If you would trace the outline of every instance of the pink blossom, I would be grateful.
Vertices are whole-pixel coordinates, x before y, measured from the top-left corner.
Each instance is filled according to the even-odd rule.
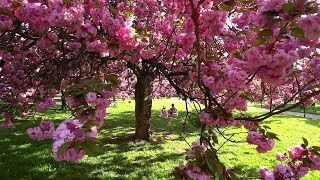
[[[31,138],[39,141],[44,139],[52,137],[54,132],[54,126],[52,122],[45,121],[41,121],[39,125],[39,126],[27,129],[28,136]]]
[[[309,158],[311,161],[312,162],[311,167],[312,170],[320,170],[320,157],[319,157],[315,155],[309,155]]]
[[[262,180],[275,180],[273,172],[267,168],[261,168],[259,171],[259,175]]]
[[[300,178],[306,175],[307,173],[308,175],[309,169],[309,168],[302,163],[300,163],[294,170],[296,174],[294,175],[298,178]]]
[[[180,162],[179,163],[179,167],[178,167],[180,171],[184,171],[186,167],[182,161]]]
[[[286,157],[287,157],[286,154],[277,153],[276,155],[276,159],[281,162],[285,161]]]
[[[286,165],[277,165],[275,168],[273,174],[274,172],[274,178],[277,179],[293,179],[293,175],[291,167]]]
[[[92,104],[94,104],[97,99],[97,97],[96,93],[92,92],[90,92],[86,94],[86,102]]]
[[[191,179],[200,180],[208,180],[210,179],[210,175],[202,171],[200,167],[196,166],[193,166],[195,167],[191,170],[189,170],[188,169],[187,174]]]
[[[251,131],[248,134],[247,138],[247,142],[250,144],[254,144],[257,145],[256,150],[260,153],[266,153],[268,151],[272,150],[274,146],[274,142],[275,143],[273,139],[268,139],[262,136],[263,135],[259,132]]]
[[[305,150],[303,149],[305,148],[301,147],[301,145],[297,145],[293,147],[288,150],[290,159],[300,159],[303,151]]]

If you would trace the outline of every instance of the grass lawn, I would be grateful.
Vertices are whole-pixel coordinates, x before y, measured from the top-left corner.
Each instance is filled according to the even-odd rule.
[[[130,103],[127,101],[118,101],[119,107],[110,107],[107,109],[108,113],[105,123],[100,130],[99,139],[103,142],[105,153],[97,157],[86,157],[78,163],[75,164],[63,162],[55,162],[51,155],[51,150],[52,140],[36,141],[29,139],[26,134],[26,129],[37,125],[35,120],[39,117],[54,121],[56,125],[71,115],[60,111],[51,110],[45,114],[38,114],[26,120],[24,119],[16,121],[16,128],[12,129],[0,129],[0,179],[119,179],[174,179],[169,175],[173,167],[177,166],[179,161],[185,159],[185,151],[188,147],[181,135],[182,134],[191,143],[199,132],[191,126],[187,125],[185,134],[182,131],[182,126],[184,119],[185,112],[183,111],[185,106],[184,102],[179,102],[176,99],[154,100],[153,104],[152,121],[153,137],[151,142],[139,141],[131,141],[134,131],[134,100]],[[283,115],[279,115],[268,119],[264,123],[271,127],[273,132],[277,133],[279,137],[282,141],[277,141],[274,150],[264,154],[258,154],[255,150],[255,146],[249,145],[243,141],[242,143],[228,143],[220,149],[220,158],[228,167],[239,168],[242,172],[238,179],[257,179],[257,170],[262,166],[266,166],[272,168],[277,162],[274,155],[278,152],[284,152],[287,148],[296,144],[302,141],[301,137],[307,138],[310,145],[320,145],[320,120],[314,120]],[[168,108],[173,101],[180,112],[179,118],[165,119],[158,118],[158,114],[164,104]],[[312,180],[320,179],[320,172],[311,172],[304,179]],[[245,133],[235,137],[236,140],[245,140]],[[243,131],[245,129],[229,129],[225,132]],[[224,139],[219,139],[222,144]],[[257,113],[257,111],[252,111],[252,113]]]
[[[316,103],[315,106],[307,106],[305,107],[306,113],[313,114],[315,114],[320,115],[320,103]],[[290,110],[290,111],[295,112],[299,112],[304,113],[304,110],[302,106],[300,107],[298,107]],[[261,104],[259,103],[258,102],[255,106],[253,103],[249,103],[249,106],[258,107],[256,108],[261,108]]]
[[[320,115],[320,104],[318,103],[316,103],[315,106],[311,106],[304,108],[306,109],[306,113],[312,114],[316,114]],[[297,107],[299,108],[295,108],[290,111],[296,112],[299,112],[303,113],[304,111],[303,107]]]

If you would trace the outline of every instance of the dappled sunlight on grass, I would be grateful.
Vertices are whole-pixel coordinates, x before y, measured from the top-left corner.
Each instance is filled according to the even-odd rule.
[[[52,140],[36,141],[29,139],[26,134],[26,129],[37,125],[39,116],[45,120],[53,120],[56,126],[66,118],[70,117],[70,113],[60,111],[55,108],[46,113],[40,113],[25,119],[16,120],[16,128],[12,129],[0,129],[0,179],[46,179],[51,178],[58,179],[88,179],[92,178],[113,179],[174,179],[170,175],[172,168],[178,165],[179,160],[184,160],[185,156],[185,151],[189,148],[184,138],[190,143],[196,140],[199,131],[187,123],[183,133],[183,124],[185,120],[185,103],[176,99],[166,99],[154,101],[152,113],[152,138],[149,142],[134,140],[134,101],[118,101],[119,107],[111,107],[107,109],[108,114],[105,123],[100,129],[98,137],[103,143],[104,153],[97,157],[86,157],[78,163],[57,162],[52,158],[51,151]],[[280,115],[267,119],[264,123],[272,128],[272,132],[277,133],[279,137],[283,141],[277,141],[274,150],[264,154],[258,154],[255,149],[255,146],[247,144],[245,141],[246,133],[233,136],[240,143],[226,143],[219,151],[221,160],[226,163],[227,167],[240,169],[242,174],[239,178],[242,179],[257,178],[257,171],[260,166],[266,166],[271,168],[277,163],[275,157],[276,152],[285,152],[287,148],[292,146],[302,141],[302,136],[308,139],[310,145],[319,145],[320,135],[319,130],[320,124],[320,120],[314,120],[283,115]],[[164,119],[158,117],[158,114],[164,104],[168,109],[173,102],[179,111],[179,117]],[[246,129],[240,129],[230,128],[224,132],[231,134],[235,132],[246,132]],[[305,179],[320,179],[320,172],[309,174]],[[219,143],[223,145],[224,139],[219,137]],[[250,111],[250,114],[256,114],[260,111]],[[217,144],[217,148],[221,147]]]

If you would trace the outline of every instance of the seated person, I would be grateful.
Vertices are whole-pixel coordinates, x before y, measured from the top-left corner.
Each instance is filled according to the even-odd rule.
[[[164,105],[159,115],[159,117],[164,118],[168,118],[168,111]]]
[[[177,109],[173,106],[175,105],[173,103],[172,106],[169,111],[169,116],[172,117],[177,117],[178,115]]]

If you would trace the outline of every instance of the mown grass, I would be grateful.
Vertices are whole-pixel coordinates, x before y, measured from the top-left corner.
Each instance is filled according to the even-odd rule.
[[[312,114],[320,115],[320,103],[316,103],[315,106],[305,106],[305,113]],[[297,112],[304,113],[304,108],[303,106],[299,106],[299,107],[294,108],[289,111],[293,112]],[[263,108],[263,104],[262,107],[260,103],[255,104],[253,103],[249,103],[248,105],[253,107],[262,108]]]
[[[78,163],[57,162],[52,159],[51,152],[51,148],[52,140],[36,141],[29,139],[26,134],[26,129],[33,126],[37,125],[37,120],[40,116],[44,119],[54,121],[56,125],[71,115],[57,110],[51,110],[44,114],[37,114],[27,119],[16,120],[16,128],[12,129],[0,129],[0,179],[174,179],[170,174],[173,167],[177,166],[178,162],[185,158],[185,150],[189,147],[181,135],[183,135],[188,142],[195,141],[199,132],[188,123],[184,132],[182,132],[185,113],[185,106],[184,102],[174,99],[154,100],[153,104],[152,121],[153,139],[149,142],[133,140],[134,128],[134,100],[130,103],[127,101],[118,101],[119,107],[108,107],[108,115],[98,137],[103,143],[104,153],[97,157],[86,157]],[[264,123],[271,127],[273,132],[277,133],[282,141],[277,141],[274,150],[264,154],[259,154],[255,152],[255,147],[244,142],[245,134],[240,134],[234,138],[242,142],[238,143],[227,143],[219,150],[221,159],[229,168],[239,168],[242,172],[238,179],[257,179],[257,171],[262,165],[271,168],[278,162],[275,159],[276,152],[284,152],[289,147],[301,142],[301,137],[306,137],[311,145],[320,145],[320,120],[314,120],[283,115],[279,115],[268,119]],[[158,113],[163,105],[169,107],[172,102],[174,102],[179,111],[179,118],[165,119],[158,118]],[[320,172],[312,172],[304,178],[309,180],[320,179]],[[227,133],[246,131],[243,129],[227,129]],[[221,145],[225,141],[220,138],[219,141]],[[250,113],[256,113],[259,111],[253,111]]]
[[[305,112],[311,114],[315,114],[320,115],[320,104],[318,103],[316,103],[315,106],[311,106],[305,107]],[[291,110],[293,112],[299,112],[304,113],[304,108],[302,107],[298,107]]]

